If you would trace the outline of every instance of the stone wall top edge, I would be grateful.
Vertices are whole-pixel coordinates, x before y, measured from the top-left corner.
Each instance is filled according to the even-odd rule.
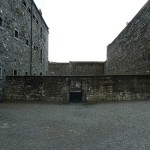
[[[123,28],[122,30],[111,43],[106,46],[108,47],[114,43],[115,43],[115,42],[124,31],[129,28],[129,27],[134,21],[139,14],[140,16],[140,14],[145,8],[148,4],[149,2],[150,4],[150,1],[148,0],[144,5],[138,12],[131,20],[128,24],[128,25]]]
[[[41,18],[47,29],[48,31],[49,29],[49,28],[45,21],[43,17],[40,13],[38,8],[34,1],[35,0],[32,0],[32,2],[39,15]]]
[[[6,76],[6,78],[46,78],[53,77],[51,78],[60,77],[70,77],[71,78],[76,77],[80,77],[84,78],[89,77],[150,77],[150,75],[148,74],[142,74],[138,75],[106,75],[92,76],[80,76],[82,75],[78,76],[66,76],[68,75],[60,76]],[[0,80],[2,80],[1,78]]]
[[[93,64],[91,63],[96,64],[102,64],[106,62],[107,61],[72,61],[68,62],[49,62],[49,64],[76,64],[80,63],[85,64]]]

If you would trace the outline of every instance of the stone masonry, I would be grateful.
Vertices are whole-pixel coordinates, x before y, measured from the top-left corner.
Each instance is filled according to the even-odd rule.
[[[49,75],[52,76],[95,76],[104,75],[105,73],[105,62],[71,62],[67,63],[49,63]]]
[[[42,74],[45,75],[48,70],[48,28],[44,20],[43,19],[41,14],[32,0],[1,0],[0,3],[0,13],[1,23],[2,21],[0,28],[0,67],[2,67],[3,77],[6,75],[29,75],[30,73],[30,66],[32,71],[32,75],[38,75]],[[32,20],[32,28],[31,25],[31,18]],[[31,28],[32,30],[32,36],[31,33]],[[32,1],[32,5],[31,7],[31,3]],[[32,45],[32,49],[31,48]],[[31,53],[32,50],[32,54]]]
[[[5,82],[5,76],[14,75],[46,75],[48,72],[48,33],[49,35],[48,27],[43,18],[42,15],[41,11],[39,11],[33,0],[0,0],[0,78],[1,82]],[[0,83],[0,87],[2,90],[2,85],[5,85]]]
[[[81,83],[81,89],[80,89],[82,96],[82,102],[91,102],[89,103],[104,101],[109,101],[142,100],[149,100],[150,98],[150,75],[129,75],[119,76],[115,75],[113,76],[91,76],[87,77],[79,76],[74,77],[68,76],[32,76],[11,76],[7,77],[6,88],[6,97],[5,97],[7,101],[44,101],[64,103],[69,103],[70,99],[70,92],[72,91],[76,91],[78,87],[79,83]],[[76,86],[72,87],[71,83],[72,81],[76,81]],[[14,90],[14,86],[15,84],[15,88]]]
[[[150,74],[150,22],[150,0],[148,0],[148,1],[144,6],[139,12],[127,26],[118,36],[110,45],[108,45],[107,55],[106,68],[106,74],[110,74],[108,75],[115,74]]]

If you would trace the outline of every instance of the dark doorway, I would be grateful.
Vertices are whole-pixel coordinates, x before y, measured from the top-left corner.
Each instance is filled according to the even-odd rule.
[[[82,92],[70,92],[70,102],[75,103],[81,103],[82,101]]]

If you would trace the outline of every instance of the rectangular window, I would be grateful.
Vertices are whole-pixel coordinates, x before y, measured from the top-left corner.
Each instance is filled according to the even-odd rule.
[[[38,24],[38,20],[36,20],[37,25]]]
[[[38,49],[38,47],[36,46],[34,46],[34,50],[37,51]]]
[[[19,33],[15,28],[15,38],[19,39],[17,38],[19,38]]]
[[[30,40],[26,39],[26,45],[29,46],[29,41]]]
[[[13,73],[15,77],[17,74],[17,70],[13,70],[15,71]]]
[[[42,28],[41,26],[40,33],[40,37],[42,40]]]
[[[0,27],[2,27],[3,21],[1,16],[0,19]]]
[[[33,13],[33,18],[35,21],[35,15]]]
[[[2,67],[0,65],[0,79],[2,79]]]
[[[42,56],[43,58],[42,53],[42,48],[40,51],[40,61],[42,64]]]
[[[27,6],[25,1],[23,1],[24,8],[25,7]]]
[[[31,14],[31,9],[29,7],[28,10],[29,14]]]

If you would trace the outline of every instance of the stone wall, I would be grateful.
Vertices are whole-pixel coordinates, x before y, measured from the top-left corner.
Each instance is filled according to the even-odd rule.
[[[150,74],[150,22],[150,2],[149,0],[139,12],[127,26],[119,35],[110,45],[108,45],[107,55],[106,70],[106,74],[110,75],[113,74]]]
[[[6,94],[6,99],[10,101],[41,101],[60,102],[67,102],[68,100],[68,96],[69,92],[68,88],[69,82],[67,79],[68,78],[60,77],[44,77],[38,76],[32,77],[34,76],[30,76],[18,77],[13,76],[11,77],[7,77],[6,87],[5,96]]]
[[[122,76],[89,76],[85,77],[79,76],[74,77],[66,76],[47,76],[43,77],[39,76],[21,76],[11,76],[7,77],[6,82],[5,100],[10,101],[40,101],[61,102],[65,102],[65,103],[69,102],[70,84],[72,81],[76,81],[78,87],[79,83],[81,83],[82,88],[81,90],[82,94],[83,102],[92,102],[109,101],[118,100],[116,101],[133,100],[149,100],[150,98],[150,76],[148,75],[138,75],[140,76],[134,75],[127,76]]]
[[[58,75],[60,76],[64,75],[63,76],[69,75],[67,76],[96,76],[103,75],[105,72],[105,62],[71,62],[67,63],[49,63],[49,75],[54,76]]]
[[[48,28],[40,13],[37,8],[35,4],[32,0],[0,0],[0,18],[2,18],[2,24],[0,27],[0,65],[3,69],[3,75],[13,75],[16,69],[17,75],[23,75],[30,74],[30,73],[31,55],[32,57],[32,74],[39,75],[41,72],[44,76],[48,70]],[[31,42],[31,18],[32,17],[32,45]],[[33,2],[33,12],[31,16],[31,14],[31,2]],[[15,37],[15,30],[18,31],[18,38]],[[31,53],[31,44],[32,46],[32,55]],[[42,27],[42,32],[41,34],[41,29]],[[25,1],[26,7],[24,4]]]

